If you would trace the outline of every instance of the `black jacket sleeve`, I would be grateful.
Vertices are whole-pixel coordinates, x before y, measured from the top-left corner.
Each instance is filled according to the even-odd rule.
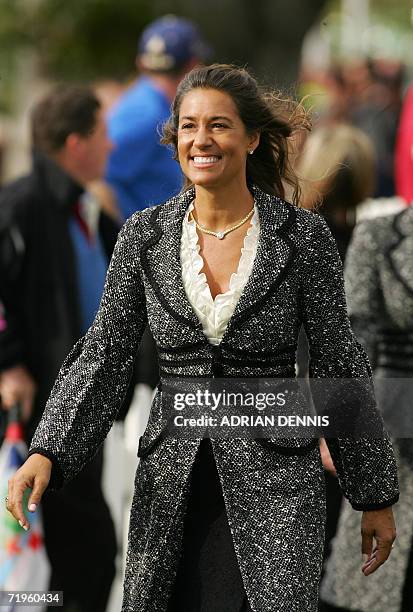
[[[12,218],[4,219],[4,213],[0,218],[0,371],[7,369],[15,365],[25,363],[25,357],[24,342],[22,336],[23,328],[19,315],[21,304],[21,276],[25,254],[25,238],[24,233],[18,222]]]

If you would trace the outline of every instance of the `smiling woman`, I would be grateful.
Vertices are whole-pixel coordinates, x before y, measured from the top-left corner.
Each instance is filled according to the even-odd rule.
[[[290,161],[297,133],[310,128],[309,119],[304,109],[294,101],[274,92],[263,93],[254,79],[249,73],[234,66],[217,64],[192,70],[179,86],[170,118],[164,127],[163,143],[172,147],[186,179],[185,188],[196,185],[196,195],[188,217],[195,227],[187,226],[188,232],[195,237],[192,228],[198,231],[193,259],[205,284],[203,288],[210,306],[207,317],[218,319],[213,313],[220,312],[225,299],[235,301],[235,296],[228,292],[240,279],[240,274],[254,259],[254,232],[259,230],[259,219],[251,192],[251,185],[255,184],[268,194],[284,197],[286,185],[291,189],[293,202],[299,203],[300,185]],[[225,241],[217,245],[216,238]],[[210,296],[215,301],[212,306]]]
[[[220,183],[235,181],[239,186],[245,179],[246,151],[253,153],[259,142],[259,132],[248,134],[238,114],[235,104],[228,94],[216,90],[194,89],[186,95],[182,102],[180,113],[178,135],[178,156],[181,167],[186,177],[193,184],[206,187],[211,187]]]
[[[292,188],[292,201],[298,204],[300,193],[299,181],[290,161],[295,135],[310,128],[309,116],[301,105],[277,91],[262,91],[249,72],[230,65],[219,64],[192,70],[180,84],[173,105],[171,117],[164,127],[163,143],[172,146],[186,178],[186,187],[197,183],[196,178],[210,179],[190,171],[198,168],[204,163],[208,166],[220,161],[225,155],[226,147],[229,158],[238,144],[237,168],[242,178],[254,183],[267,193],[284,197],[286,184]],[[231,168],[217,168],[218,173],[231,172]],[[211,162],[206,160],[212,155],[218,156]],[[246,151],[253,157],[245,158]]]
[[[317,439],[293,437],[244,438],[215,436],[206,428],[204,438],[172,435],[168,425],[175,414],[168,401],[168,383],[185,379],[192,385],[211,379],[219,391],[219,378],[280,378],[284,383],[295,376],[295,357],[300,326],[304,324],[310,348],[310,376],[318,378],[357,378],[374,405],[367,357],[352,333],[347,316],[341,265],[335,242],[321,217],[298,206],[299,186],[289,159],[296,131],[307,127],[306,117],[295,103],[262,91],[248,71],[225,64],[196,68],[181,81],[163,142],[172,146],[186,178],[185,190],[169,201],[131,216],[121,231],[108,274],[104,293],[95,321],[64,362],[30,449],[30,457],[9,485],[8,508],[28,526],[21,507],[24,488],[33,487],[29,503],[38,503],[52,473],[52,487],[68,481],[88,462],[104,438],[122,402],[144,328],[148,320],[160,354],[160,381],[138,452],[140,458],[131,513],[122,612],[317,612],[324,534],[325,508],[323,471]],[[388,558],[395,535],[391,506],[399,499],[393,450],[386,435],[381,439],[331,439],[327,441],[344,493],[355,509],[363,511],[363,552],[370,556],[363,570],[367,576]],[[293,190],[293,204],[284,200],[286,185]],[[373,535],[381,545],[372,551]]]

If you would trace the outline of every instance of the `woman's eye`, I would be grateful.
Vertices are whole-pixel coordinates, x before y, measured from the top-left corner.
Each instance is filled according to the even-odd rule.
[[[190,129],[194,127],[194,124],[190,123],[186,123],[186,124],[181,125],[181,129]]]
[[[227,126],[225,124],[221,123],[213,123],[212,126],[214,128],[226,128]]]

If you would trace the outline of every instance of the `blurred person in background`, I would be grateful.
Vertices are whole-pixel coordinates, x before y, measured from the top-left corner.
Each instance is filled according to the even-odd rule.
[[[179,165],[173,158],[173,151],[160,143],[162,125],[167,121],[178,84],[187,72],[207,58],[210,52],[196,25],[187,19],[168,14],[147,25],[139,40],[136,64],[139,76],[133,85],[122,94],[108,114],[108,126],[110,137],[115,146],[109,158],[106,175],[106,179],[122,219],[126,220],[133,212],[164,201],[180,191],[184,179]],[[140,345],[137,363],[136,379],[154,388],[159,380],[158,358],[154,341],[148,327]],[[97,196],[113,210],[109,190],[102,184],[93,188]]]
[[[118,203],[115,194],[105,179],[105,176],[88,184],[88,191],[98,200],[101,207],[105,212],[118,225],[119,230],[123,223],[123,217],[120,211]],[[120,82],[114,79],[97,80],[93,84],[93,89],[101,105],[101,108],[106,120],[112,109],[117,103],[127,88],[127,85]]]
[[[109,159],[106,177],[115,194],[121,214],[125,220],[134,212],[163,201],[175,194],[181,189],[183,180],[181,169],[173,157],[172,151],[160,144],[160,130],[170,115],[170,107],[178,85],[184,75],[208,56],[209,50],[195,25],[189,20],[171,15],[153,21],[143,32],[139,42],[136,63],[140,76],[115,105],[108,118],[109,134],[115,146]]]
[[[60,366],[74,342],[88,329],[97,311],[104,284],[108,261],[117,233],[117,228],[85,190],[88,182],[102,177],[111,147],[99,101],[89,88],[75,86],[59,86],[37,104],[32,114],[33,166],[31,173],[4,187],[0,195],[0,391],[3,410],[8,410],[17,402],[21,403],[28,442],[36,428]],[[72,612],[104,612],[115,572],[116,543],[113,523],[101,489],[103,453],[101,448],[89,466],[62,491],[48,493],[42,503],[46,547],[52,570],[50,590],[64,590],[64,610]]]
[[[366,583],[361,577],[357,567],[358,548],[355,544],[358,526],[347,503],[343,504],[337,531],[321,588],[321,612],[351,611],[366,612],[410,612],[413,608],[413,509],[412,505],[413,487],[412,401],[413,353],[413,209],[411,205],[397,213],[366,220],[356,226],[346,259],[346,291],[351,323],[357,337],[367,351],[375,376],[376,396],[387,426],[395,439],[394,445],[397,458],[400,490],[400,501],[395,510],[398,527],[397,543],[394,548],[392,562]],[[413,140],[411,131],[410,149],[404,149],[408,159],[399,159],[405,169],[412,162]],[[413,114],[411,102],[408,98],[407,108]]]
[[[339,252],[343,262],[355,223],[357,206],[373,195],[375,187],[376,160],[372,142],[361,130],[346,124],[329,124],[315,130],[306,140],[299,162],[299,173],[303,181],[303,206],[308,209],[319,208],[336,240]]]
[[[399,193],[409,205],[394,214],[384,214],[373,219],[367,219],[357,224],[348,251],[345,270],[346,292],[350,318],[355,334],[367,352],[375,375],[376,396],[386,424],[395,439],[394,446],[398,463],[400,500],[395,510],[398,527],[398,536],[391,563],[376,576],[370,577],[367,584],[361,579],[357,568],[357,551],[353,541],[359,529],[345,501],[342,508],[336,536],[332,544],[332,553],[326,565],[326,573],[321,586],[320,612],[374,611],[379,612],[410,612],[413,608],[413,510],[411,502],[413,491],[413,457],[411,408],[412,402],[411,383],[413,372],[412,341],[413,317],[413,220],[411,171],[413,166],[413,97],[411,89],[404,102],[398,136],[395,174]]]
[[[372,141],[377,159],[377,175],[375,197],[390,197],[395,194],[394,173],[394,159],[396,136],[400,112],[404,69],[401,64],[367,59],[365,63],[365,80],[356,87],[350,104],[349,117],[351,123],[365,132]],[[347,79],[351,80],[351,69],[346,72]]]
[[[357,206],[373,194],[375,177],[375,157],[372,144],[364,133],[349,125],[332,123],[319,128],[309,135],[304,145],[298,166],[298,171],[303,183],[302,203],[305,208],[312,209],[318,208],[325,219],[336,241],[340,257],[344,261],[355,223]],[[319,444],[326,473],[327,520],[324,558],[328,557],[330,550],[330,543],[336,531],[342,498],[342,494],[337,481],[335,469],[324,440]],[[300,335],[297,354],[298,375],[304,377],[308,374],[308,346],[303,330]]]
[[[328,75],[327,79],[330,98],[330,103],[327,116],[330,121],[334,121],[340,123],[346,121],[348,117],[349,99],[350,95],[345,81],[342,66],[337,63],[332,65],[328,71]]]
[[[310,108],[317,127],[318,126],[333,122],[343,122],[348,121],[349,93],[343,75],[342,64],[335,63],[325,69],[315,68],[308,66],[304,63],[301,69],[299,81],[299,94],[302,99],[305,106]]]
[[[339,123],[348,123],[362,130],[372,141],[376,157],[376,176],[374,197],[379,198],[387,198],[395,196],[394,171],[394,157],[396,136],[401,108],[402,88],[405,70],[403,64],[391,61],[365,58],[357,61],[345,62],[332,65],[327,72],[321,71],[315,72],[312,77],[312,83],[305,80],[306,72],[301,88],[304,95],[308,93],[318,116],[318,126]]]
[[[409,87],[404,100],[401,114],[396,143],[395,170],[396,194],[403,199],[406,204],[411,205],[413,201],[413,161],[411,153],[413,140],[413,87]]]

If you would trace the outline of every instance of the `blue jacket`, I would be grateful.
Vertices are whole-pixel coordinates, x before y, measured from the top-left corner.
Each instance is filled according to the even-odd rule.
[[[132,213],[163,201],[180,191],[182,183],[182,175],[179,165],[172,157],[172,151],[160,143],[160,130],[163,123],[168,119],[170,112],[170,103],[166,96],[154,86],[149,78],[143,76],[123,96],[110,115],[108,121],[109,135],[115,146],[108,163],[107,172],[107,179],[114,190],[124,219],[128,218]]]

